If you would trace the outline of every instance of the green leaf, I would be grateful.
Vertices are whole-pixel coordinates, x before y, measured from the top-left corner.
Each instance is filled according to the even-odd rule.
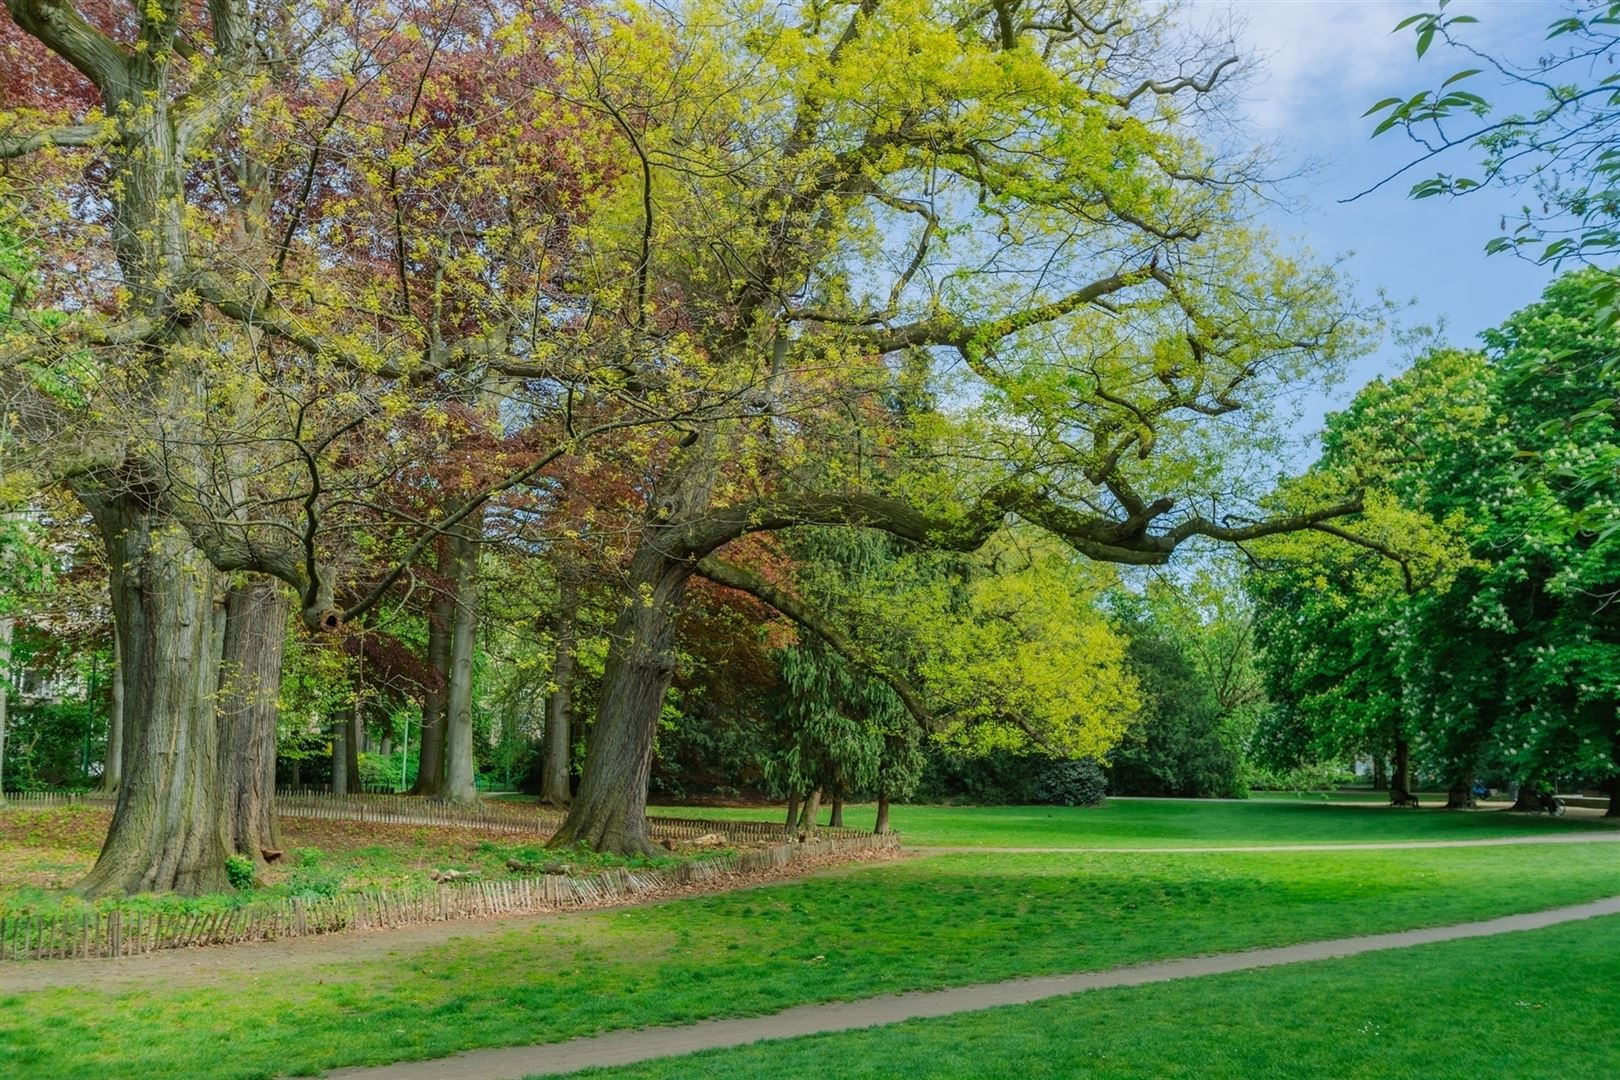
[[[1367,109],[1361,116],[1364,118],[1382,110],[1401,103],[1402,99],[1395,97],[1390,97],[1381,100]]]
[[[1422,58],[1428,50],[1434,37],[1435,29],[1433,25],[1431,25],[1420,32],[1418,36],[1416,51],[1418,58]]]
[[[1442,89],[1465,79],[1481,73],[1481,69],[1467,69],[1458,72],[1446,79],[1441,85]]]

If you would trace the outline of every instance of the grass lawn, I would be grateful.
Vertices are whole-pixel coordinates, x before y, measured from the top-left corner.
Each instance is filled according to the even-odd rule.
[[[1610,917],[1530,932],[1278,968],[1076,995],[1028,1006],[1010,1007],[844,1034],[786,1040],[577,1075],[616,1080],[750,1080],[770,1076],[834,1076],[846,1080],[957,1080],[1154,1080],[1183,1077],[1199,1080],[1295,1080],[1302,1077],[1385,1080],[1395,1077],[1620,1077],[1620,1041],[1614,1028],[1620,1005],[1620,918]]]
[[[983,807],[901,806],[892,810],[892,823],[906,845],[1042,847],[1237,846],[1300,843],[1350,843],[1487,838],[1614,828],[1599,819],[1561,819],[1496,811],[1447,812],[1436,809],[1395,809],[1384,805],[1338,806],[1303,800],[1210,801],[1161,799],[1114,799],[1099,807]],[[718,819],[770,819],[779,813],[767,808],[653,807],[651,814]],[[845,823],[854,828],[871,828],[875,818],[874,805],[846,806]]]
[[[942,855],[854,869],[796,883],[642,907],[550,918],[380,957],[319,963],[303,971],[254,970],[250,950],[220,951],[221,969],[186,981],[112,989],[71,988],[0,996],[0,1075],[45,1079],[90,1076],[262,1077],[342,1065],[442,1056],[460,1049],[557,1040],[597,1031],[773,1011],[788,1005],[1045,973],[1105,968],[1155,959],[1475,919],[1620,893],[1620,861],[1608,844],[1547,847],[1252,854]],[[1445,991],[1453,989],[1415,968],[1396,985]]]

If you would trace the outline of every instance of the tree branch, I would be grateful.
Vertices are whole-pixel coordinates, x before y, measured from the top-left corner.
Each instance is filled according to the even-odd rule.
[[[0,160],[20,157],[48,147],[68,148],[90,146],[102,140],[112,129],[105,123],[85,123],[54,128],[26,135],[0,134]]]

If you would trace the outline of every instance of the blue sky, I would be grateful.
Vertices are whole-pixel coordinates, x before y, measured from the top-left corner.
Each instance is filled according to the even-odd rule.
[[[1523,199],[1491,190],[1457,200],[1408,201],[1406,192],[1421,170],[1351,204],[1341,202],[1409,160],[1412,144],[1396,132],[1371,140],[1372,120],[1360,116],[1375,100],[1432,86],[1465,64],[1463,58],[1431,52],[1422,62],[1415,57],[1411,32],[1389,33],[1404,16],[1433,8],[1432,0],[1225,0],[1207,5],[1212,18],[1234,13],[1243,24],[1240,40],[1261,62],[1241,100],[1253,134],[1278,143],[1279,163],[1288,170],[1311,165],[1309,175],[1283,187],[1291,205],[1270,215],[1270,224],[1279,232],[1300,236],[1322,257],[1347,256],[1344,267],[1367,299],[1383,288],[1393,299],[1418,301],[1402,318],[1410,324],[1446,322],[1445,340],[1458,345],[1474,344],[1477,333],[1535,298],[1552,273],[1507,255],[1485,256],[1483,246],[1497,231],[1500,215],[1513,212]],[[1564,7],[1554,0],[1458,0],[1447,10],[1479,17],[1471,36],[1493,53],[1532,59],[1549,23]],[[1407,359],[1398,344],[1386,338],[1376,352],[1356,364],[1344,385],[1330,395],[1313,394],[1305,404],[1308,427],[1314,431],[1326,410],[1341,405],[1374,375],[1401,370]],[[1498,85],[1481,75],[1474,90],[1491,99]],[[1466,175],[1464,157],[1450,165]]]

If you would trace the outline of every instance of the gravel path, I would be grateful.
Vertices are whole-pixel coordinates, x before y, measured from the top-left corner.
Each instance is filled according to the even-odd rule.
[[[884,996],[853,1002],[800,1006],[762,1017],[705,1021],[686,1026],[615,1032],[553,1044],[473,1051],[438,1060],[336,1070],[325,1074],[332,1080],[514,1080],[533,1075],[559,1075],[590,1067],[614,1066],[711,1049],[740,1046],[763,1040],[838,1032],[1037,1001],[1092,990],[1123,987],[1355,955],[1362,953],[1536,929],[1601,916],[1620,915],[1620,896],[1583,904],[1469,923],[1174,960],[1092,973],[1020,979],[951,989]]]

